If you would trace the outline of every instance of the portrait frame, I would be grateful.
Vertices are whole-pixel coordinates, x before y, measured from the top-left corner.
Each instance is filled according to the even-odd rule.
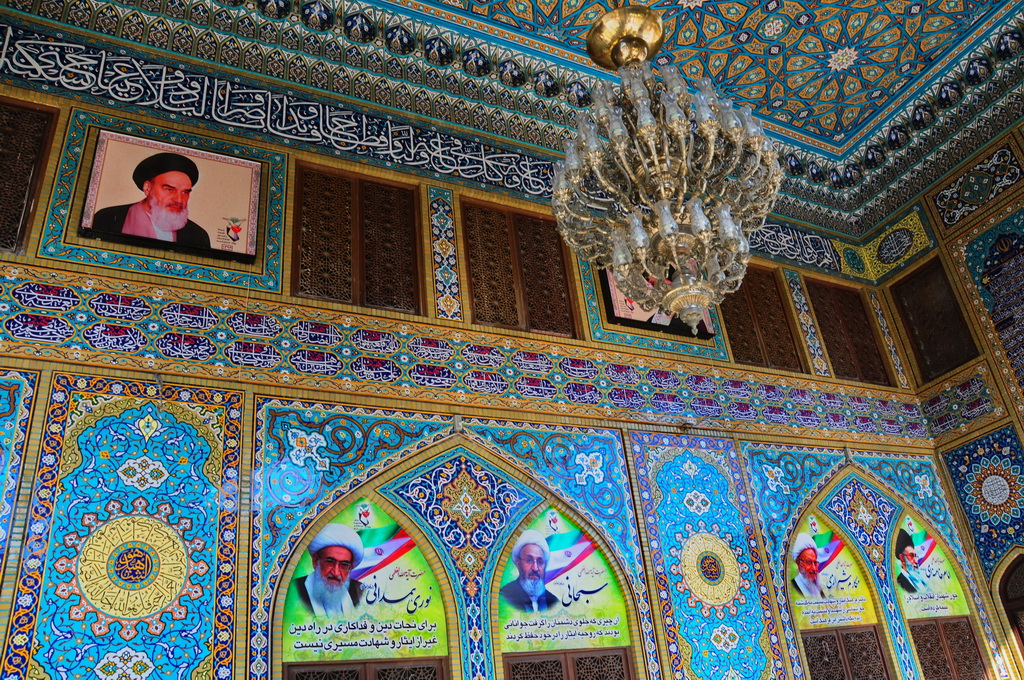
[[[631,301],[617,289],[610,270],[606,269],[595,269],[594,273],[597,281],[603,313],[608,324],[634,332],[639,330],[655,336],[669,336],[686,341],[710,341],[717,335],[713,330],[709,330],[706,321],[701,321],[698,326],[698,332],[694,335],[691,328],[675,315],[667,316],[660,310],[648,312]],[[714,314],[710,318],[714,326]]]
[[[202,256],[251,263],[256,259],[261,225],[259,220],[262,176],[262,164],[258,161],[108,130],[101,129],[98,134],[79,231],[79,236],[165,250],[185,252]],[[112,232],[95,228],[94,219],[98,211],[119,206],[126,208],[143,200],[145,195],[132,178],[137,166],[146,159],[160,153],[178,154],[192,161],[198,170],[198,179],[188,205],[188,221],[209,237],[209,247],[162,240],[158,238]]]

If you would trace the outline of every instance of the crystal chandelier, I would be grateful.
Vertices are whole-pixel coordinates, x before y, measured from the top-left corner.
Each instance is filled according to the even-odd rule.
[[[626,6],[607,13],[592,27],[587,40],[588,53],[599,66],[618,70],[622,86],[614,88],[602,82],[594,89],[591,110],[578,114],[576,137],[565,143],[565,160],[555,164],[552,203],[560,234],[579,257],[611,272],[618,290],[642,306],[672,312],[696,331],[708,308],[739,288],[750,257],[749,236],[761,226],[778,192],[783,176],[774,147],[749,109],[717,96],[709,79],[700,80],[692,96],[678,70],[663,68],[657,81],[647,60],[661,47],[663,35],[659,13],[643,6]]]

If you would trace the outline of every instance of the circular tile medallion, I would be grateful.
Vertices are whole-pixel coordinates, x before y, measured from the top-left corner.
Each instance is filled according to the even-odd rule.
[[[170,526],[154,518],[138,516],[126,516],[114,519],[100,526],[84,543],[78,562],[78,580],[84,595],[94,607],[114,617],[130,619],[147,617],[167,607],[179,594],[184,586],[188,571],[188,558],[180,537]]]
[[[730,547],[720,538],[709,533],[697,533],[686,540],[680,555],[681,568],[687,584],[693,594],[701,600],[712,605],[722,605],[732,600],[738,592],[740,577],[739,565]]]

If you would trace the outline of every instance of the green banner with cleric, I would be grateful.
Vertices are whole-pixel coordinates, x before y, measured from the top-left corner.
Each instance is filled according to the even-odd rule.
[[[437,581],[421,551],[406,532],[376,505],[366,499],[360,499],[340,513],[316,534],[298,561],[287,591],[282,620],[282,656],[284,662],[448,656],[445,609]]]
[[[608,563],[588,536],[554,508],[549,508],[516,537],[502,578],[498,600],[499,635],[504,652],[629,646],[630,638],[623,593]]]

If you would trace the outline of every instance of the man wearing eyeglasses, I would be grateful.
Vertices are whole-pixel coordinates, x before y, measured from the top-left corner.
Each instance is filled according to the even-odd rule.
[[[350,527],[339,524],[328,524],[310,543],[308,549],[312,561],[313,571],[307,576],[296,579],[296,587],[301,601],[310,612],[317,616],[335,617],[351,614],[361,601],[362,584],[349,576],[362,560],[364,549],[362,541],[357,533]]]

